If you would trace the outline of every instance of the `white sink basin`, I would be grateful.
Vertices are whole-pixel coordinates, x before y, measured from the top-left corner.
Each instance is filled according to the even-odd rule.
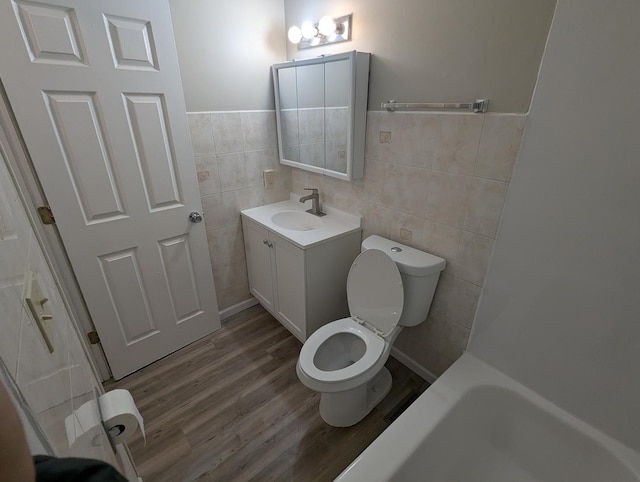
[[[304,211],[308,207],[299,202],[300,196],[292,194],[288,200],[247,209],[241,211],[242,216],[283,237],[297,246],[303,249],[361,230],[362,221],[361,217],[337,209],[327,205],[323,205],[323,211],[327,214],[322,217],[318,217]]]
[[[287,210],[277,212],[271,216],[271,221],[278,226],[282,228],[297,231],[310,231],[320,228],[323,224],[322,219],[306,212]]]

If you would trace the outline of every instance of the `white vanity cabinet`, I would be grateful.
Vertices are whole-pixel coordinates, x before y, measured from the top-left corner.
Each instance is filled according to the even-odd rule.
[[[360,229],[305,247],[298,246],[283,236],[255,221],[243,213],[242,220],[250,291],[267,310],[301,341],[305,341],[313,332],[326,323],[345,317],[349,314],[346,295],[346,281],[351,264],[360,251],[361,235]]]

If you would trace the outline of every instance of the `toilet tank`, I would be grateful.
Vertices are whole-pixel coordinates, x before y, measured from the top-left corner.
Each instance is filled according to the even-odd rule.
[[[402,277],[404,294],[404,306],[398,325],[409,327],[417,325],[425,321],[434,296],[440,273],[445,267],[447,263],[444,259],[405,245],[372,234],[362,242],[362,251],[376,249],[384,252],[392,258],[396,264]]]

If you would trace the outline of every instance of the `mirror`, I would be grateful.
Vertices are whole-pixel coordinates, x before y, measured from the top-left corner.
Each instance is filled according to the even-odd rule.
[[[347,180],[359,179],[363,175],[364,157],[364,141],[366,117],[369,65],[370,54],[352,51],[348,53],[325,56],[318,58],[274,64],[273,69],[280,163]]]

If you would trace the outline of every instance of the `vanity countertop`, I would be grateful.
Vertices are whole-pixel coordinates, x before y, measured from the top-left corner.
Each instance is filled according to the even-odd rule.
[[[322,209],[327,215],[320,217],[312,216],[312,220],[320,225],[312,229],[303,230],[287,229],[275,223],[272,218],[276,214],[281,212],[292,211],[303,213],[310,207],[311,202],[303,203],[298,202],[301,197],[291,192],[289,200],[243,210],[240,214],[285,238],[300,248],[304,248],[323,243],[331,239],[361,230],[362,217],[345,212],[323,204]]]

